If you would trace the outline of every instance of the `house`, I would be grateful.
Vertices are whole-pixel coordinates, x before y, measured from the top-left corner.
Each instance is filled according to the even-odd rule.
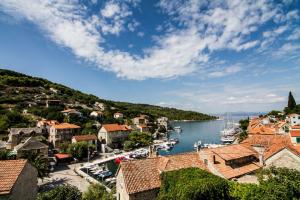
[[[18,160],[0,160],[0,199],[19,200],[31,200],[36,198],[37,190],[37,170],[26,160],[20,159]]]
[[[39,141],[33,137],[31,137],[27,139],[22,143],[21,143],[14,147],[14,151],[17,153],[17,158],[20,158],[24,156],[24,154],[29,153],[35,153],[42,157],[47,158],[48,156],[48,146],[45,144]]]
[[[161,186],[160,175],[163,172],[172,171],[181,169],[186,168],[195,167],[207,170],[206,166],[204,164],[201,160],[196,152],[191,153],[187,153],[168,156],[162,156],[150,158],[139,160],[126,161],[122,161],[116,175],[117,179],[116,187],[118,200],[135,200],[139,199],[148,200],[152,200],[156,199],[160,186]]]
[[[136,128],[141,132],[146,133],[144,132],[149,132],[149,127],[145,124],[138,124],[140,125],[136,125]]]
[[[8,137],[9,137],[6,148],[12,150],[13,150],[15,146],[16,146],[23,140],[29,137],[36,136],[44,135],[45,133],[43,129],[36,127],[32,128],[11,128],[9,129],[9,133]]]
[[[58,145],[65,142],[70,143],[71,143],[72,138],[73,136],[78,134],[80,130],[80,126],[79,126],[72,124],[66,123],[62,123],[57,125],[52,125],[50,128],[49,138],[49,142],[51,142],[54,146],[55,147],[60,146]]]
[[[294,144],[299,144],[300,146],[300,125],[296,126],[291,126],[290,131],[291,142]]]
[[[145,124],[149,123],[149,117],[146,115],[141,115],[138,117],[136,117],[132,119],[134,125],[138,125]]]
[[[69,116],[67,117],[71,116],[75,116],[73,115],[80,117],[82,117],[82,113],[78,111],[75,109],[67,109],[60,112],[63,113],[64,116]]]
[[[56,106],[60,106],[61,105],[61,101],[59,100],[46,100],[46,106],[47,108]]]
[[[284,121],[279,121],[279,122],[275,124],[275,129],[277,134],[284,135],[288,134],[289,132],[290,125],[286,122]]]
[[[103,116],[103,112],[99,111],[92,111],[90,114],[91,117],[100,118],[104,117]]]
[[[161,117],[157,119],[157,120],[158,125],[165,127],[166,131],[169,127],[169,122],[167,117]]]
[[[122,146],[123,142],[127,139],[130,132],[131,132],[131,128],[130,127],[126,125],[112,124],[104,124],[101,128],[98,133],[98,137],[99,141],[109,146],[114,148]]]
[[[277,134],[277,132],[276,128],[275,123],[267,123],[263,121],[269,118],[254,118],[250,120],[247,130],[250,136],[251,135],[272,135]]]
[[[300,171],[300,146],[292,143],[290,137],[287,135],[256,135],[246,139],[241,143],[246,147],[251,148],[258,152],[258,153],[262,155],[263,167],[268,167],[272,166],[281,167],[286,167],[291,169],[295,169]]]
[[[95,102],[94,105],[94,107],[100,110],[100,111],[104,111],[105,109],[105,105],[104,104],[99,102]]]
[[[300,115],[298,114],[291,114],[287,116],[287,122],[289,122],[291,126],[300,125]]]
[[[90,144],[96,145],[97,147],[97,139],[98,139],[96,135],[75,135],[77,136],[73,136],[72,139],[72,143],[75,143],[85,141],[89,143]]]
[[[243,176],[249,175],[253,175],[261,166],[258,160],[258,153],[254,150],[249,148],[243,147],[245,146],[238,144],[230,145],[222,147],[202,149],[199,151],[200,157],[204,163],[207,167],[209,171],[218,176],[228,179],[236,179],[238,180],[243,178]]]
[[[50,127],[53,125],[57,125],[60,123],[56,120],[41,120],[37,121],[36,127],[46,130],[48,134],[50,131]]]
[[[123,117],[124,117],[122,113],[118,112],[116,113],[114,113],[114,118],[117,119],[123,119]]]

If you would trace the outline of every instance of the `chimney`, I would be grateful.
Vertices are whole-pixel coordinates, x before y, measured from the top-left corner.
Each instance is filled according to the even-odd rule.
[[[264,160],[264,158],[263,153],[259,153],[259,160],[260,166],[264,166],[265,165]]]

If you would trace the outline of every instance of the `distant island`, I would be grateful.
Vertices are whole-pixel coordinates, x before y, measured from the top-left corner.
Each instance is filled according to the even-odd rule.
[[[95,106],[95,104],[99,105],[103,107],[103,123],[115,123],[114,113],[119,112],[124,115],[124,120],[133,118],[141,114],[145,114],[154,119],[164,116],[171,120],[211,120],[217,117],[197,112],[181,110],[180,109],[157,106],[153,105],[122,102],[118,102],[109,100],[101,99],[94,95],[90,94],[86,94],[80,91],[72,89],[61,84],[54,83],[48,80],[42,78],[34,77],[13,71],[4,69],[0,69],[0,111],[1,115],[0,120],[0,132],[2,133],[11,127],[25,127],[35,123],[35,118],[40,118],[61,120],[61,116],[59,111],[69,107],[75,108],[82,113],[89,113]],[[29,118],[28,116],[24,117],[22,115],[27,112],[33,115]],[[47,106],[55,103],[60,104],[57,106]],[[13,114],[7,111],[12,111],[15,116],[7,116]]]

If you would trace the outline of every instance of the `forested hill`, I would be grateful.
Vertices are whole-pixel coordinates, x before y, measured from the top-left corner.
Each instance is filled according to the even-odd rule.
[[[38,116],[41,115],[41,117],[48,118],[53,117],[53,112],[49,117],[45,116],[46,111],[44,105],[42,105],[47,99],[56,100],[60,100],[64,104],[64,108],[73,106],[78,109],[83,109],[87,110],[93,107],[94,103],[97,102],[104,103],[105,107],[104,115],[105,115],[107,122],[112,117],[114,112],[122,112],[127,119],[135,117],[140,114],[146,114],[155,119],[155,118],[163,116],[167,117],[171,120],[206,120],[213,119],[215,117],[196,112],[163,107],[144,104],[138,104],[112,101],[101,99],[93,95],[83,93],[60,84],[54,83],[45,79],[34,77],[8,70],[0,69],[0,110],[14,110],[21,111],[26,109]]]

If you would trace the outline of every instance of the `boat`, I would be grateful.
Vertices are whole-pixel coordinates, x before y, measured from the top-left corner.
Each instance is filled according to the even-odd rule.
[[[175,145],[175,144],[179,143],[179,139],[177,138],[173,138],[168,141],[170,142]]]
[[[229,136],[223,136],[221,137],[221,141],[224,143],[230,143],[235,142],[233,141],[237,138],[235,136],[231,136],[227,135]]]
[[[176,132],[181,132],[182,130],[183,129],[179,126],[175,126],[174,129]]]
[[[112,172],[108,170],[106,170],[98,174],[98,177],[103,178],[104,178],[108,177],[112,175]]]
[[[194,147],[194,149],[198,149],[201,148],[202,144],[201,140],[197,141],[199,142],[195,142]]]

